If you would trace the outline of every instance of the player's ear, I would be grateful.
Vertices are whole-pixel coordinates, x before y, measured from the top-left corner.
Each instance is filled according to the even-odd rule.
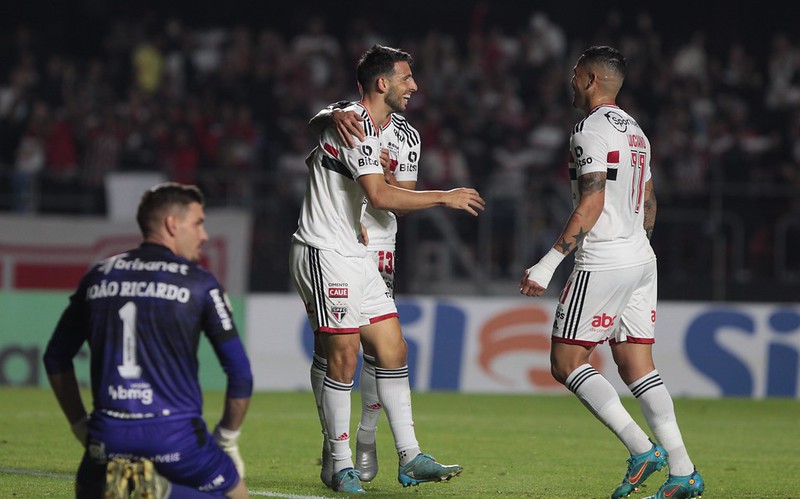
[[[377,88],[379,92],[384,93],[386,92],[388,85],[385,77],[379,77],[377,80]]]
[[[175,213],[169,213],[163,220],[163,225],[166,231],[169,235],[174,237],[177,233],[178,221],[177,217]]]

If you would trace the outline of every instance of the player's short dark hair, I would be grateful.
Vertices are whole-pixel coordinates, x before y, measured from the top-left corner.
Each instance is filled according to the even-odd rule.
[[[584,51],[580,58],[581,62],[588,65],[601,65],[616,73],[624,78],[627,72],[627,63],[625,58],[621,52],[617,49],[609,46],[592,46]]]
[[[204,196],[198,187],[193,185],[186,185],[174,182],[166,182],[157,185],[143,193],[138,207],[136,219],[142,235],[146,237],[155,231],[166,211],[176,205],[182,208],[186,208],[192,203],[204,204]]]
[[[398,49],[377,44],[374,45],[362,55],[357,64],[357,80],[365,92],[370,89],[374,82],[379,76],[393,74],[395,63],[405,61],[411,66],[413,63],[413,57],[408,53]]]

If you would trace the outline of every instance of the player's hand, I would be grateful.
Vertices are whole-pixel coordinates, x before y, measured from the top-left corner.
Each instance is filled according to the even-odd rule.
[[[342,142],[346,147],[351,148],[355,147],[357,143],[355,139],[359,141],[363,141],[366,135],[364,131],[362,123],[364,118],[354,111],[344,111],[340,109],[336,109],[331,112],[331,117],[335,125],[340,138]]]
[[[389,150],[386,148],[382,148],[380,152],[380,163],[383,169],[384,176],[391,175],[391,159],[389,154]]]
[[[382,148],[380,152],[380,163],[385,173],[389,173],[391,166],[391,159],[389,154],[389,150],[386,148]]]
[[[86,445],[88,434],[88,416],[84,416],[84,417],[74,423],[71,424],[71,430],[73,434],[83,447],[87,446]]]
[[[543,287],[535,281],[530,279],[530,269],[525,271],[525,272],[520,283],[520,293],[524,295],[529,296],[537,297],[543,295],[547,287]]]
[[[217,425],[215,428],[213,435],[214,439],[217,444],[233,461],[241,479],[244,479],[245,473],[245,465],[238,448],[238,441],[240,434],[240,430],[230,430]]]
[[[529,296],[541,296],[545,291],[557,268],[566,255],[552,247],[548,253],[541,258],[538,263],[527,269],[524,274],[520,284],[520,293]]]
[[[457,188],[445,192],[445,205],[451,208],[465,210],[474,216],[478,216],[478,210],[483,212],[485,205],[485,201],[475,189],[469,188]]]

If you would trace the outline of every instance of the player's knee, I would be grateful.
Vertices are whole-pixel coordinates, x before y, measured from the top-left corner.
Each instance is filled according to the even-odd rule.
[[[357,366],[357,356],[354,354],[347,355],[343,351],[342,354],[338,354],[334,356],[328,356],[327,376],[336,381],[344,383],[348,383],[352,382],[354,377]]]
[[[555,360],[551,361],[551,374],[555,380],[562,384],[565,384],[567,378],[571,372],[564,368],[565,367]]]

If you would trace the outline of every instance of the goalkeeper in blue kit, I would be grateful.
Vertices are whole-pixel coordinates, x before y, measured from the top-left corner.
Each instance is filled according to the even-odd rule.
[[[238,447],[240,429],[249,405],[253,384],[250,364],[234,323],[231,308],[221,285],[212,274],[198,265],[202,246],[208,237],[204,227],[203,195],[197,187],[165,182],[143,193],[136,218],[144,240],[139,247],[99,262],[85,274],[58,323],[44,354],[44,363],[52,389],[76,437],[86,449],[75,479],[77,498],[116,497],[181,497],[249,497],[243,480],[244,466]],[[223,415],[211,434],[202,417],[202,393],[198,378],[198,348],[202,331],[211,344],[228,378]],[[87,413],[79,391],[72,360],[85,342],[90,348],[92,411]]]

